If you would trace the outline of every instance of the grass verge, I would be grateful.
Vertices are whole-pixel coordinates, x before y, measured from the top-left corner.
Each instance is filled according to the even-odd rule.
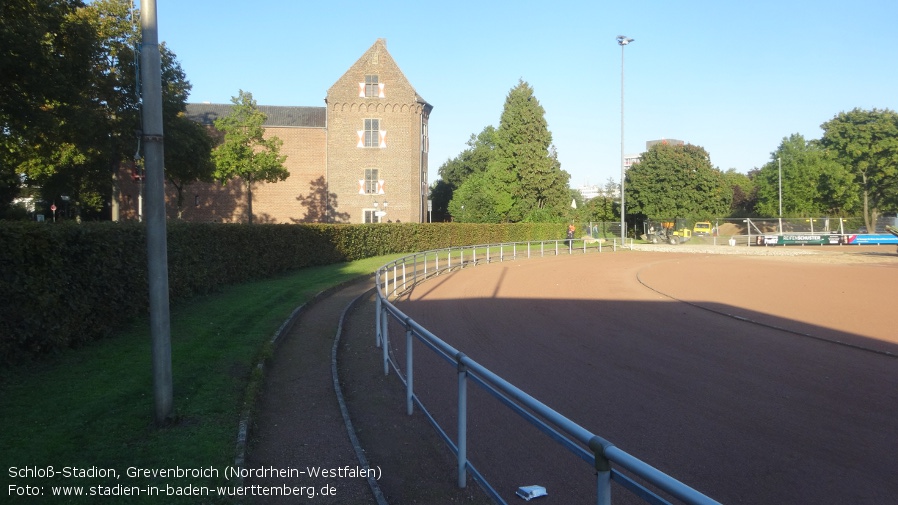
[[[0,494],[17,503],[232,503],[238,501],[217,495],[217,487],[235,484],[226,479],[226,468],[234,463],[237,427],[253,377],[253,370],[274,333],[294,309],[327,288],[364,276],[400,255],[394,255],[329,266],[305,269],[282,277],[226,288],[218,294],[199,297],[171,308],[172,375],[175,417],[167,427],[154,425],[151,352],[148,318],[137,322],[116,337],[16,367],[0,369],[0,411],[4,428],[0,432]],[[64,496],[66,492],[83,496]]]

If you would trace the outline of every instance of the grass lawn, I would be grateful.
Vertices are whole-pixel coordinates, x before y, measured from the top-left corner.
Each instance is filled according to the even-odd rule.
[[[0,432],[0,502],[31,503],[235,503],[214,493],[204,496],[188,495],[203,486],[214,487],[235,484],[225,479],[225,469],[233,464],[238,423],[252,378],[252,371],[274,333],[294,309],[327,288],[366,275],[399,255],[322,267],[310,268],[274,279],[225,288],[220,293],[195,298],[171,308],[171,341],[175,419],[169,426],[158,428],[154,423],[150,335],[148,317],[136,322],[120,335],[38,361],[0,369],[0,413],[3,422]],[[72,492],[80,488],[86,497],[53,497],[54,488],[65,488]],[[156,474],[128,476],[129,467]],[[176,472],[160,476],[159,470]],[[158,488],[160,495],[147,496]]]

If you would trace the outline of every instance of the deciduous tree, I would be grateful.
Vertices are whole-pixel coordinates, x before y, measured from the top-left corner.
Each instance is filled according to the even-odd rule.
[[[857,202],[857,191],[851,175],[814,141],[807,141],[799,133],[783,139],[777,150],[771,154],[771,160],[757,171],[754,181],[757,188],[757,201],[755,210],[759,216],[779,217],[780,183],[782,184],[782,208],[784,217],[811,217],[823,215],[842,215],[852,210]],[[780,162],[782,166],[782,178],[780,181]]]
[[[855,187],[858,188],[864,220],[868,230],[873,230],[880,212],[898,209],[898,113],[888,109],[856,110],[840,113],[829,121],[820,126],[824,131],[820,144],[830,152],[854,178]]]
[[[472,175],[485,172],[492,157],[495,146],[495,127],[487,126],[476,136],[472,134],[467,143],[468,147],[454,158],[446,161],[438,170],[441,179],[431,188],[431,197],[435,214],[441,215],[446,212],[452,199],[454,191],[463,184],[466,179]]]
[[[233,107],[228,115],[215,120],[215,127],[224,134],[224,141],[214,149],[212,155],[215,166],[214,178],[222,182],[238,178],[245,184],[247,191],[247,203],[248,223],[252,224],[253,219],[252,204],[252,189],[255,182],[275,182],[285,180],[290,174],[283,164],[286,158],[280,154],[281,140],[275,136],[265,138],[263,124],[266,118],[265,114],[259,110],[251,93],[240,90],[237,97],[232,97]]]
[[[629,212],[654,219],[668,219],[678,217],[693,219],[703,219],[726,214],[729,208],[732,195],[729,191],[720,171],[712,166],[707,152],[702,147],[691,145],[674,145],[659,143],[651,146],[642,156],[641,160],[629,168],[626,174],[625,194]]]
[[[110,198],[114,172],[121,161],[139,156],[137,131],[140,127],[137,61],[140,32],[137,12],[128,0],[95,0],[87,4],[77,0],[6,0],[0,4],[0,108],[0,184],[25,184],[39,188],[45,200],[54,201],[65,195],[76,213],[99,211]],[[204,140],[205,132],[178,125],[178,115],[184,111],[190,85],[173,53],[162,44],[162,65],[164,130],[170,128],[177,137],[166,149],[167,160],[195,156],[197,152],[177,153],[179,144],[192,151]],[[174,165],[176,172],[170,178],[184,181],[184,173]],[[195,135],[188,142],[184,135]]]

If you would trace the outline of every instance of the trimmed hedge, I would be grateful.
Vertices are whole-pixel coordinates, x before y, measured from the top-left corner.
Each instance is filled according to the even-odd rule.
[[[40,355],[108,336],[148,309],[146,227],[138,223],[100,223],[64,224],[0,222],[0,363],[8,363],[24,355]],[[168,222],[167,235],[170,300],[174,303],[192,296],[216,291],[225,285],[271,277],[294,269],[356,260],[381,255],[443,248],[452,246],[562,238],[564,225],[531,223],[500,225],[438,223],[427,224],[297,225],[258,224],[254,225]]]

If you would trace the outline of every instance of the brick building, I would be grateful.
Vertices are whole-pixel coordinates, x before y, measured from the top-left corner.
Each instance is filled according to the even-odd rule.
[[[284,181],[273,183],[256,183],[253,187],[253,221],[263,223],[335,222],[340,223],[392,222],[423,222],[427,220],[428,123],[432,106],[417,94],[387,50],[385,40],[379,38],[328,90],[323,107],[258,106],[267,115],[265,136],[278,136],[283,142],[280,153],[286,156],[285,165],[291,175]],[[224,184],[194,183],[183,189],[182,207],[178,210],[176,189],[166,182],[167,216],[191,221],[247,222],[246,186],[241,179]],[[120,211],[123,218],[137,218],[140,187],[126,167],[120,179]],[[228,114],[231,104],[187,104],[188,117],[211,127],[215,119]]]

